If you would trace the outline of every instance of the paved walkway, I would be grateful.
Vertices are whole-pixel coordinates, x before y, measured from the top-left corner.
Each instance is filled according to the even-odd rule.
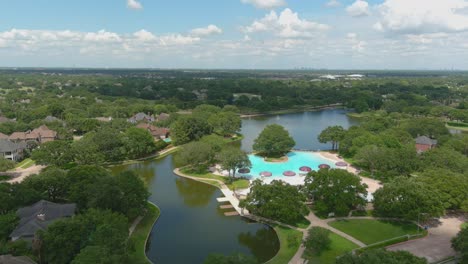
[[[134,221],[130,227],[129,230],[129,237],[131,236],[136,228],[143,218],[143,216],[138,216]]]
[[[21,174],[20,175],[12,179],[7,181],[9,183],[21,183],[23,180],[32,175],[39,174],[42,169],[46,167],[47,166],[38,165],[34,165],[28,168],[24,169],[17,168],[14,172],[17,173]]]
[[[321,227],[329,230],[334,233],[343,237],[361,247],[366,246],[364,243],[347,234],[328,225],[328,223],[337,220],[336,218],[322,219],[318,218],[313,212],[310,212],[308,216],[306,217],[311,223],[307,229],[302,231],[303,233],[303,240],[307,239],[308,230],[314,227]],[[290,261],[289,264],[300,264],[307,263],[307,260],[303,259],[302,256],[304,252],[305,248],[302,244],[294,256]],[[362,217],[364,219],[375,219],[370,217]],[[357,219],[362,218],[360,217],[350,217],[353,219]]]
[[[451,240],[460,230],[460,226],[465,220],[461,217],[446,217],[439,219],[440,223],[436,226],[429,228],[429,233],[426,237],[419,239],[388,246],[387,249],[393,251],[404,250],[408,251],[417,256],[426,258],[430,263],[437,262],[455,255],[454,251],[451,247]]]

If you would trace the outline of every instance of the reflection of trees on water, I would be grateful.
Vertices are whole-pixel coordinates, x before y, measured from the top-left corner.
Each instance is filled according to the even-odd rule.
[[[214,187],[201,183],[195,181],[182,178],[176,178],[176,186],[180,195],[181,195],[183,199],[185,204],[192,207],[199,207],[204,206],[210,203],[211,198],[216,191]]]
[[[266,227],[258,230],[254,233],[250,232],[243,232],[238,235],[238,239],[239,243],[249,248],[252,255],[256,257],[258,261],[263,262],[267,261],[273,257],[279,249],[279,242],[276,233],[271,229]]]

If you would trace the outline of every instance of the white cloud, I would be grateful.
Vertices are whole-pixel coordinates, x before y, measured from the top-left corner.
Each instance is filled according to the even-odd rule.
[[[215,25],[209,25],[209,26],[202,28],[196,28],[191,31],[191,34],[195,36],[206,36],[223,33],[223,30]]]
[[[110,32],[103,30],[101,30],[97,32],[91,32],[85,33],[83,39],[84,41],[97,42],[119,42],[122,40],[120,36],[116,33]],[[55,38],[54,40],[58,40],[58,36],[51,31],[43,33]]]
[[[286,2],[283,0],[241,0],[242,4],[243,3],[251,4],[258,8],[265,9],[271,9],[279,7],[286,5]]]
[[[329,25],[322,24],[315,22],[299,18],[299,15],[288,8],[285,8],[279,15],[274,11],[272,11],[264,17],[262,19],[256,20],[249,26],[243,28],[244,33],[267,32],[271,32],[276,35],[285,38],[290,38],[311,37],[314,33],[322,31],[329,29]]]
[[[136,38],[142,41],[153,41],[157,40],[157,37],[152,33],[143,29],[138,31],[133,34]]]
[[[179,45],[186,45],[193,44],[202,40],[198,37],[189,36],[185,36],[180,34],[169,34],[171,35],[167,35],[160,37],[160,43],[162,46]]]
[[[341,6],[341,3],[337,0],[330,0],[324,5],[331,8],[333,8]]]
[[[411,34],[466,31],[468,30],[468,15],[467,11],[468,5],[468,1],[464,0],[445,0],[441,1],[415,0],[386,0],[383,4],[379,5],[378,9],[381,15],[380,21],[374,25],[374,28],[380,31],[385,31],[398,33]]]
[[[346,10],[350,16],[355,17],[361,17],[370,15],[369,5],[366,1],[360,0],[356,0],[353,4],[347,7]],[[411,1],[413,0],[408,0]]]
[[[127,7],[131,9],[138,10],[143,8],[142,4],[137,0],[127,0]]]
[[[360,40],[358,34],[353,32],[347,34],[347,41],[350,43],[351,47],[352,50],[360,53],[364,52],[365,49],[368,43],[366,41]]]

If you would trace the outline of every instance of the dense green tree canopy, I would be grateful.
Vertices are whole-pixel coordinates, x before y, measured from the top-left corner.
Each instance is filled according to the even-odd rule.
[[[464,175],[452,172],[447,170],[441,169],[435,169],[433,170],[427,170],[422,173],[418,173],[416,180],[417,182],[421,182],[425,184],[432,190],[437,192],[443,204],[445,209],[452,209],[457,210],[461,209],[468,210],[468,208],[463,208],[463,205],[468,204],[468,175]]]
[[[235,177],[237,170],[244,168],[251,168],[251,163],[247,154],[243,151],[236,147],[229,147],[224,149],[216,156],[222,168],[229,171],[229,176]]]
[[[256,215],[257,215],[287,223],[293,224],[302,219],[307,214],[308,210],[304,203],[305,201],[305,196],[299,192],[298,188],[281,181],[274,180],[269,184],[264,184],[259,180],[255,180],[251,185],[251,190],[246,199],[241,202],[241,206]]]
[[[361,183],[361,179],[357,176],[344,170],[338,169],[320,169],[322,170],[310,172],[306,177],[304,187],[309,199],[313,200],[315,209],[320,214],[325,216],[330,213],[334,213],[338,216],[344,216],[348,214],[350,210],[354,209],[360,206],[364,206],[366,202],[365,198],[367,194],[366,185]]]
[[[329,249],[331,245],[332,242],[329,236],[330,235],[330,231],[324,228],[320,227],[313,227],[308,230],[308,235],[304,242],[303,243],[305,247],[308,254],[312,254],[319,255],[325,250]]]
[[[124,135],[123,140],[124,147],[127,154],[129,158],[140,158],[150,154],[154,152],[156,148],[155,145],[154,139],[150,133],[146,130],[132,127],[132,128],[127,129]]]
[[[171,137],[175,145],[180,145],[185,144],[191,141],[200,139],[204,136],[211,134],[213,128],[209,124],[206,119],[203,119],[199,117],[193,116],[183,116],[171,125]]]
[[[339,146],[339,142],[344,138],[345,132],[344,128],[340,126],[329,126],[319,134],[318,139],[320,143],[324,143],[331,142],[332,144],[332,150],[337,150]]]
[[[423,219],[440,216],[444,213],[444,206],[440,198],[439,193],[425,184],[415,181],[415,180],[402,177],[399,177],[388,183],[374,193],[374,211],[376,215],[387,217],[396,217],[411,220],[415,220],[419,218]]]
[[[290,151],[294,147],[295,143],[294,139],[290,136],[288,131],[283,127],[277,124],[273,124],[265,127],[265,128],[255,140],[253,147],[254,151],[267,156],[275,156],[282,155]]]
[[[213,162],[216,154],[213,148],[210,144],[198,141],[196,142],[192,142],[187,144],[182,147],[182,151],[178,152],[176,158],[176,162],[178,166],[184,166],[194,171],[198,172],[202,172],[206,170]]]
[[[457,235],[457,236],[452,239],[452,248],[456,250],[461,256],[460,264],[461,263],[467,263],[468,261],[468,227],[464,227]]]

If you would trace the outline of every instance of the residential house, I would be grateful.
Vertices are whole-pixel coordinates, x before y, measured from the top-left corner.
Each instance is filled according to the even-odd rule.
[[[37,134],[38,141],[39,143],[43,143],[53,141],[56,139],[57,139],[57,132],[48,128],[46,125],[43,125],[31,131],[30,134],[34,134],[33,135]]]
[[[0,139],[8,139],[9,137],[9,136],[0,132]]]
[[[26,148],[26,144],[24,141],[18,142],[14,142],[7,139],[0,139],[0,155],[6,159],[16,161],[20,160],[23,156],[23,152]]]
[[[10,141],[17,142],[28,142],[35,141],[39,143],[46,143],[44,142],[54,141],[57,137],[57,132],[48,128],[47,126],[43,125],[31,131],[21,132],[15,132],[11,134],[8,138]]]
[[[415,139],[415,141],[416,149],[418,153],[421,153],[427,151],[436,147],[437,145],[437,140],[432,139],[426,136],[420,136]]]
[[[149,124],[141,123],[137,125],[137,128],[145,129],[146,130],[151,133],[151,134],[155,140],[155,141],[168,138],[170,134],[170,130],[167,128],[160,128]]]
[[[45,230],[49,225],[58,220],[61,219],[74,216],[76,209],[76,204],[58,204],[43,200],[42,200],[30,206],[18,209],[16,213],[19,219],[19,223],[15,230],[9,235],[13,242],[19,239],[31,240],[34,239],[35,233],[39,230]]]
[[[131,117],[132,118],[127,119],[127,121],[133,124],[136,124],[141,122],[150,123],[154,122],[155,120],[154,116],[152,115],[147,114],[140,112]]]

